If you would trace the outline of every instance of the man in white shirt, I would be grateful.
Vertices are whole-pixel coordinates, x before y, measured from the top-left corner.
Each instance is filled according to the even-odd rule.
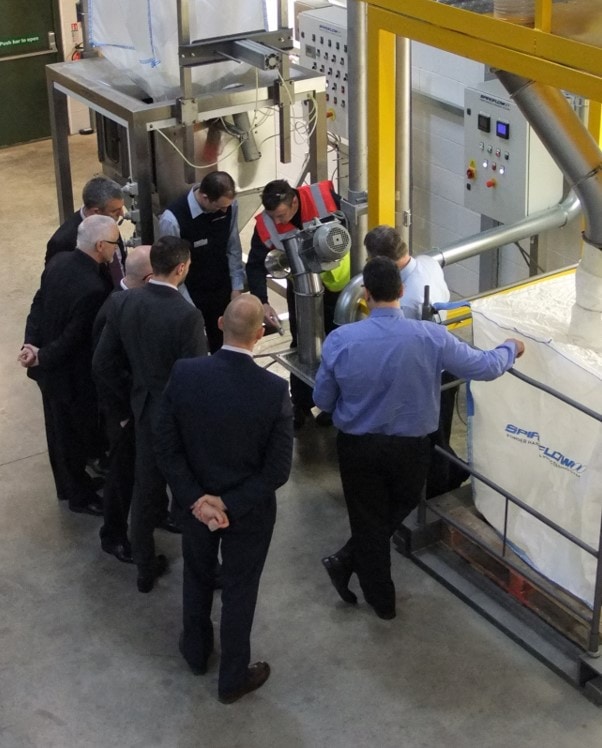
[[[429,300],[430,304],[449,301],[450,293],[445,280],[442,268],[437,261],[427,255],[411,256],[408,247],[394,227],[384,225],[379,225],[368,232],[363,241],[370,259],[376,256],[386,256],[393,260],[399,268],[403,289],[403,295],[400,300],[400,305],[406,318],[417,319],[422,319],[422,308],[425,298],[425,286],[429,286]],[[444,319],[444,312],[440,315]]]

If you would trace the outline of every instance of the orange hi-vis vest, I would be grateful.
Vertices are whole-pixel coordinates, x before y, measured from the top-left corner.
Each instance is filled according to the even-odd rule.
[[[304,224],[316,218],[322,219],[336,211],[337,207],[332,194],[334,187],[329,179],[315,184],[302,186],[297,189],[300,203],[300,215],[302,223]],[[276,224],[270,216],[264,211],[256,217],[256,226],[259,237],[268,249],[284,249],[279,236],[298,229],[293,223],[284,224]]]
[[[334,188],[331,180],[325,180],[316,184],[300,186],[297,190],[300,202],[301,222],[304,224],[316,218],[322,219],[338,210],[332,194]],[[256,228],[260,239],[269,250],[274,249],[285,250],[279,236],[298,229],[294,224],[276,224],[270,216],[264,211],[256,217]],[[350,257],[349,252],[342,260],[338,267],[320,274],[324,286],[331,291],[338,292],[347,285],[350,279]]]

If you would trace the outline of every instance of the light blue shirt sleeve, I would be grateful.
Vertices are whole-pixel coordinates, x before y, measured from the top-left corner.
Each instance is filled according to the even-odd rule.
[[[245,273],[242,258],[242,247],[238,227],[238,204],[236,200],[232,205],[232,213],[231,226],[226,249],[232,289],[243,291],[245,284]]]
[[[380,308],[373,310],[370,318],[335,329],[324,341],[321,362],[316,375],[313,397],[317,406],[333,415],[334,425],[345,433],[354,434],[376,433],[405,436],[422,436],[436,430],[439,416],[441,373],[444,369],[457,376],[468,379],[489,380],[497,378],[513,365],[517,349],[513,342],[506,342],[491,350],[481,351],[460,340],[442,326],[429,322],[406,320],[400,309]]]
[[[169,210],[165,210],[159,218],[159,237],[166,236],[173,236],[180,237],[180,226],[174,214]]]
[[[317,371],[313,393],[313,399],[315,403],[320,409],[329,413],[333,412],[340,394],[340,389],[335,377],[331,361],[332,347],[330,338],[326,338],[324,343],[320,365]]]
[[[446,344],[442,357],[443,367],[458,377],[483,381],[490,381],[500,376],[513,365],[516,357],[516,344],[512,342],[505,342],[490,350],[482,350],[473,348],[465,342],[461,341],[449,332],[445,338]]]

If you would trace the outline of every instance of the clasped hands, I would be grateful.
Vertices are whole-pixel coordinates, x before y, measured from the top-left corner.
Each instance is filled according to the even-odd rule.
[[[28,368],[39,365],[38,356],[39,348],[30,344],[25,343],[22,347],[17,359],[17,360],[23,367]]]
[[[226,529],[229,525],[229,521],[226,513],[227,510],[225,505],[219,496],[208,494],[204,494],[192,505],[191,510],[195,518],[207,525],[210,531],[214,531],[220,529]]]

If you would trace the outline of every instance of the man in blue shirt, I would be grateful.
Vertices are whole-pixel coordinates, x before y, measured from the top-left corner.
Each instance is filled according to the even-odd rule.
[[[337,591],[345,602],[354,603],[358,600],[348,586],[351,573],[356,572],[365,598],[380,618],[389,619],[395,617],[395,590],[390,572],[390,537],[403,519],[416,505],[428,472],[430,445],[427,435],[437,429],[439,414],[441,370],[446,369],[462,379],[493,380],[509,369],[525,349],[522,341],[510,339],[490,351],[478,350],[459,340],[440,325],[405,318],[398,303],[402,290],[398,267],[389,258],[376,257],[368,261],[363,272],[365,298],[371,313],[367,319],[335,329],[324,341],[321,364],[316,376],[314,399],[317,406],[333,414],[333,423],[339,430],[337,445],[342,483],[351,527],[351,538],[341,550],[323,561]]]

